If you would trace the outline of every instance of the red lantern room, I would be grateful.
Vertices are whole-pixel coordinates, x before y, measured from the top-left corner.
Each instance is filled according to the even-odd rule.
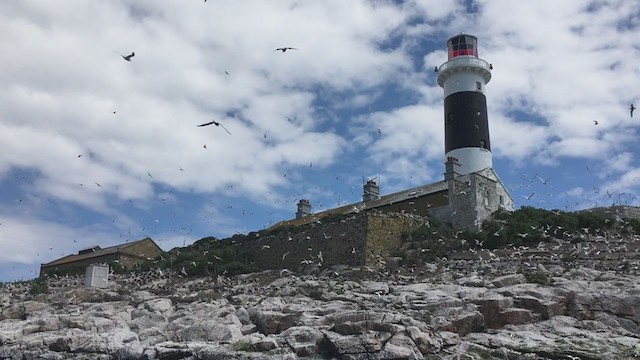
[[[478,57],[477,41],[477,37],[470,35],[461,34],[452,37],[448,40],[447,44],[448,48],[448,60],[461,56],[471,56]]]

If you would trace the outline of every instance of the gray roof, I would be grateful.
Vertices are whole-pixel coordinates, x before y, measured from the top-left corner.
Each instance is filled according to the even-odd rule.
[[[421,197],[442,191],[448,190],[448,186],[445,180],[404,190],[394,193],[382,196],[378,199],[365,202],[363,201],[346,205],[316,213],[296,219],[281,221],[268,228],[272,229],[284,226],[299,226],[317,221],[327,216],[356,213],[362,211],[374,209],[404,201]]]
[[[79,254],[72,254],[50,262],[42,264],[41,267],[47,267],[66,264],[82,260],[101,257],[102,256],[123,252],[133,256],[140,256],[135,254],[126,252],[127,248],[142,242],[147,241],[153,241],[152,239],[147,237],[147,238],[140,240],[117,245],[105,248],[100,248],[97,246],[81,250]],[[92,248],[96,250],[88,252],[86,250],[92,249]]]

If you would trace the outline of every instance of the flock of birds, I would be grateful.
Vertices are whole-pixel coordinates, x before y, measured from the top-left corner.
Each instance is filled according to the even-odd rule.
[[[232,135],[230,131],[220,123],[216,121],[210,121],[196,126],[201,127],[212,125],[223,128],[229,135]],[[131,62],[133,57],[135,56],[135,52],[132,51],[130,55],[125,55],[117,51],[113,50],[112,51],[118,54],[125,60]],[[281,47],[274,50],[275,51],[280,51],[284,53],[289,50],[299,50],[298,48],[290,47]],[[288,116],[287,119],[290,122],[294,122]],[[230,75],[228,71],[224,71],[226,75]],[[206,144],[205,147],[206,149]]]
[[[213,126],[221,128],[228,134],[233,135],[221,122],[214,120],[213,120],[196,125],[198,127],[204,127]],[[115,50],[111,50],[117,54],[125,61],[130,62],[134,61],[136,54],[133,50],[128,54],[119,52]],[[286,53],[288,51],[300,50],[298,48],[289,46],[284,46],[273,49],[274,52]],[[553,188],[552,186],[548,184],[551,178],[543,178],[536,175],[533,179],[539,179],[542,185],[547,185]],[[523,196],[525,200],[530,201],[538,196],[535,190],[528,195]],[[634,104],[630,104],[629,109],[630,117],[633,118],[635,108]],[[94,182],[97,187],[103,188],[102,184],[98,182]],[[378,137],[382,135],[381,129],[377,128]],[[152,180],[154,178],[149,171],[147,174]],[[287,120],[292,123],[294,122],[291,118],[287,117]],[[594,125],[599,125],[598,121],[594,119]],[[371,112],[375,111],[372,105],[370,109]],[[224,71],[226,75],[230,75],[228,71]],[[179,171],[185,171],[181,166]],[[17,202],[22,202],[23,199],[18,199]],[[154,219],[155,223],[158,223],[158,219]],[[186,230],[187,228],[183,226],[181,229]],[[244,208],[242,211],[243,215],[245,214]],[[131,236],[131,230],[127,233]],[[81,153],[78,157],[82,157]],[[610,194],[608,198],[612,198]],[[112,222],[116,222],[114,218]],[[206,150],[206,143],[204,147]],[[512,187],[511,190],[515,190]],[[351,192],[354,192],[352,188]],[[123,237],[122,233],[120,237]],[[127,242],[129,239],[127,236]],[[144,227],[142,229],[144,232]]]
[[[634,104],[632,103],[629,108],[630,112],[630,117],[633,118],[633,114],[635,109]],[[599,125],[599,122],[597,120],[593,120],[594,124],[595,125]]]
[[[195,126],[200,127],[206,127],[211,125],[222,128],[227,133],[232,136],[232,134],[223,124],[214,120],[212,120]],[[128,54],[124,54],[115,50],[111,50],[120,56],[124,60],[131,63],[136,55],[135,50]],[[121,233],[119,237],[126,241],[133,240],[134,234],[132,234],[132,229],[129,229],[126,234]],[[300,50],[295,47],[286,46],[277,48],[273,51],[284,53],[291,50]],[[181,230],[188,231],[185,235],[189,235],[193,229],[188,227],[188,224],[184,224],[180,229]],[[100,188],[104,188],[103,184],[99,182],[94,182],[95,185]],[[21,176],[20,181],[28,181],[27,176]],[[242,212],[243,215],[249,214],[253,214],[253,212],[248,212],[243,209]],[[287,116],[287,121],[293,124],[294,120]],[[24,199],[19,197],[16,201],[18,203],[22,203]],[[154,179],[151,173],[147,172],[148,178]],[[153,219],[156,226],[160,221],[157,219]],[[117,219],[113,218],[110,222],[115,223]],[[77,157],[82,158],[84,154],[78,154]],[[140,229],[144,232],[146,229],[144,226]],[[228,71],[224,71],[226,75],[230,75]],[[181,167],[179,167],[180,171],[186,171]],[[85,184],[80,183],[79,186],[84,187]],[[178,213],[174,213],[173,215],[174,219]],[[54,250],[54,248],[50,246],[49,250]],[[206,150],[207,146],[205,143],[204,147]],[[112,112],[116,115],[116,110]],[[234,206],[229,206],[226,208],[231,208]],[[41,256],[38,252],[37,257]],[[75,239],[72,242],[77,243]],[[63,252],[59,255],[65,255]],[[168,195],[172,195],[170,191]],[[94,154],[88,154],[92,156]],[[32,270],[31,273],[35,273]]]

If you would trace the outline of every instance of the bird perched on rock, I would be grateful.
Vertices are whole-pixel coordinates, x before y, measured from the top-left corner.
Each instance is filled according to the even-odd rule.
[[[209,121],[211,122],[204,123],[196,126],[201,127],[212,125],[219,126],[217,127],[222,127],[225,131],[231,135],[231,134],[223,125],[218,122],[214,121]]]
[[[283,48],[278,48],[273,51],[282,51],[283,53],[287,51],[288,50],[298,50],[297,48],[289,47],[281,47]]]
[[[114,50],[112,50],[116,53],[120,55],[123,59],[127,61],[131,61],[131,58],[135,56],[135,52],[130,53],[132,54],[126,55],[126,56]]]

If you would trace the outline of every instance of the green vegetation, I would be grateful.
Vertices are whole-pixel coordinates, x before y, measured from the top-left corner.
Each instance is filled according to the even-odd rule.
[[[528,272],[523,274],[529,283],[533,283],[541,285],[548,285],[550,284],[552,279],[548,274],[541,272]]]
[[[236,240],[218,240],[212,237],[208,237],[197,241],[189,247],[177,248],[165,253],[153,260],[140,265],[136,267],[137,270],[166,269],[171,269],[188,276],[212,276],[220,274],[233,275],[258,271],[261,269],[247,263],[245,256],[240,252],[240,247],[235,245]]]
[[[253,345],[248,341],[242,341],[242,340],[232,344],[232,349],[235,351],[241,351],[250,352],[254,351]]]
[[[48,288],[45,277],[42,276],[32,281],[31,282],[29,290],[29,294],[35,296],[41,294],[48,294]]]
[[[450,251],[461,250],[465,250],[469,248],[468,241],[453,241],[457,238],[462,239],[468,239],[473,238],[474,233],[467,231],[456,231],[449,227],[433,221],[428,224],[426,224],[413,231],[403,233],[402,238],[405,245],[401,247],[395,255],[403,257],[405,263],[410,264],[420,261],[432,261],[447,256]]]
[[[616,232],[622,234],[640,234],[640,219],[621,219],[602,210],[598,212],[566,212],[555,210],[551,211],[532,207],[523,207],[513,212],[499,211],[493,214],[491,218],[483,223],[479,231],[462,230],[457,231],[446,225],[432,221],[415,230],[403,233],[403,244],[394,255],[402,257],[407,265],[444,258],[454,251],[493,249],[509,246],[521,246],[536,247],[539,243],[559,239],[570,241],[580,241],[583,236]],[[317,222],[300,226],[283,227],[269,231],[261,231],[244,235],[235,235],[228,239],[220,240],[213,237],[205,237],[188,246],[171,250],[152,260],[146,261],[131,269],[125,269],[117,260],[107,264],[114,273],[125,273],[131,271],[163,270],[170,269],[186,276],[203,276],[232,275],[260,271],[258,267],[252,265],[240,244],[258,237],[265,238],[283,238],[320,224]],[[53,270],[46,276],[83,275],[86,270],[86,265],[76,265]],[[322,225],[340,222],[355,215],[334,214],[321,219]],[[31,287],[31,293],[47,293],[45,277],[36,280]],[[542,284],[549,280],[538,274],[525,274],[531,282]],[[577,260],[570,255],[565,255],[563,261],[570,263]]]
[[[395,255],[403,257],[407,263],[414,263],[419,260],[424,261],[430,261],[447,256],[451,251],[457,251],[482,248],[492,250],[507,246],[522,246],[535,247],[541,242],[545,242],[554,239],[562,239],[568,241],[578,241],[582,236],[603,234],[607,232],[618,232],[622,234],[640,234],[640,219],[621,219],[613,215],[602,212],[565,212],[557,210],[548,210],[531,207],[523,207],[515,211],[511,212],[501,210],[494,213],[491,219],[485,221],[479,231],[455,231],[451,227],[433,222],[425,225],[413,231],[402,234],[405,245],[401,247]],[[569,257],[566,261],[573,261]]]

